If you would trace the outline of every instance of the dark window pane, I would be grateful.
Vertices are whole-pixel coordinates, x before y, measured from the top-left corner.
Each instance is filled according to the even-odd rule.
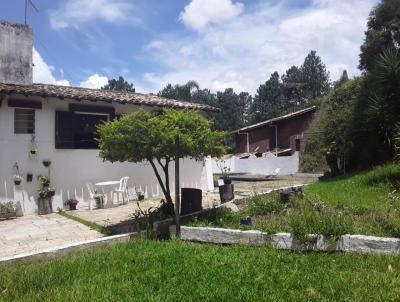
[[[96,126],[101,123],[108,121],[108,115],[85,114],[81,113],[76,113],[76,127],[74,132],[74,136],[75,148],[80,149],[97,149],[98,147],[97,142],[96,144],[95,138],[97,138],[96,130],[97,130]]]

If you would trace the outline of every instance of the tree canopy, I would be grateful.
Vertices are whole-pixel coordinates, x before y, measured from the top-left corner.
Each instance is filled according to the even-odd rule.
[[[162,114],[154,115],[144,110],[140,110],[132,114],[125,115],[120,118],[100,125],[98,128],[99,137],[100,157],[107,161],[116,162],[131,162],[136,163],[145,161],[149,162],[152,167],[163,192],[167,202],[171,202],[169,166],[170,162],[174,160],[175,156],[192,158],[200,160],[207,156],[219,156],[225,153],[225,148],[224,139],[227,133],[212,130],[212,121],[208,120],[195,111],[183,110],[165,109]],[[175,146],[175,140],[177,135],[179,135],[180,145],[178,151]]]
[[[371,12],[368,19],[367,28],[363,45],[361,46],[360,61],[359,69],[363,70],[372,71],[375,65],[377,57],[380,54],[386,49],[390,48],[399,49],[400,45],[400,1],[396,0],[382,0]]]
[[[272,73],[270,77],[265,83],[260,85],[252,103],[248,114],[250,123],[255,123],[295,111],[311,105],[317,99],[327,94],[330,88],[329,72],[327,70],[321,59],[316,53],[316,51],[311,51],[307,56],[300,67],[294,66],[290,68],[281,77],[278,72]]]
[[[128,83],[122,76],[119,76],[118,80],[116,79],[114,79],[108,80],[108,84],[107,84],[103,87],[100,89],[108,90],[124,92],[135,92],[135,89],[133,84],[132,83]]]

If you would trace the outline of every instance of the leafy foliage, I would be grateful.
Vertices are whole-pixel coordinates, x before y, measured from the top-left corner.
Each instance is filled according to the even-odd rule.
[[[111,162],[123,162],[127,161],[136,163],[144,161],[148,161],[151,165],[154,171],[162,189],[167,202],[172,202],[169,186],[169,164],[178,154],[180,158],[187,157],[201,160],[208,155],[215,156],[223,155],[225,151],[224,140],[226,133],[212,130],[212,122],[202,117],[199,113],[188,110],[183,110],[165,109],[162,114],[154,115],[143,110],[140,110],[132,114],[122,116],[121,118],[107,123],[101,124],[98,128],[99,137],[100,157]],[[176,149],[175,142],[178,135],[180,141],[179,150]],[[164,175],[164,179],[162,179],[160,172],[160,168]]]
[[[382,0],[371,12],[368,21],[367,28],[363,45],[361,47],[360,62],[359,66],[361,70],[365,70],[371,72],[375,67],[377,55],[381,53],[386,49],[390,48],[399,49],[400,41],[400,2],[397,0]]]
[[[303,64],[299,67],[293,66],[289,69],[280,78],[279,72],[274,72],[267,81],[259,86],[253,102],[250,107],[249,114],[249,119],[251,123],[256,123],[268,119],[282,115],[313,105],[315,101],[318,103],[318,98],[325,95],[329,91],[330,87],[329,73],[326,68],[321,59],[316,53],[316,51],[311,51],[305,59]]]
[[[328,91],[330,87],[329,76],[329,72],[327,71],[325,66],[322,62],[321,58],[318,56],[314,50],[309,53],[305,59],[303,64],[300,69],[302,82],[304,83],[304,90],[306,98],[310,99],[314,99],[321,96],[325,95]]]
[[[356,78],[353,80],[349,80],[338,86],[322,99],[320,108],[306,133],[301,158],[301,165],[303,170],[308,171],[321,171],[328,163],[332,172],[338,174],[339,168],[343,169],[344,161],[348,159],[348,155],[349,149],[353,147],[351,142],[350,135],[353,130],[351,125],[356,103],[363,85],[363,78]]]
[[[108,85],[107,83],[104,87],[100,88],[104,90],[109,90],[123,92],[135,92],[135,89],[133,84],[131,83],[129,83],[121,76],[120,75],[118,79],[119,80],[115,79],[108,80]]]

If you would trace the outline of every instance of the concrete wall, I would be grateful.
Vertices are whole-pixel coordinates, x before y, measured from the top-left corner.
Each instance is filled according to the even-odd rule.
[[[0,21],[0,82],[5,83],[24,84],[28,85],[32,83],[32,30],[29,26],[20,24],[11,24],[6,22]]]
[[[299,152],[295,152],[290,156],[285,156],[277,157],[272,153],[268,152],[265,157],[258,158],[253,155],[246,159],[241,159],[237,156],[233,156],[229,159],[225,161],[226,166],[230,167],[231,173],[238,173],[261,174],[266,175],[273,174],[276,169],[280,169],[279,175],[289,175],[298,172],[299,168]],[[212,159],[212,169],[213,173],[221,174],[221,171],[216,160]]]
[[[86,206],[89,197],[85,186],[86,182],[96,183],[101,181],[118,180],[125,175],[131,177],[128,184],[131,188],[135,185],[143,190],[147,189],[147,196],[162,196],[161,188],[157,188],[157,181],[150,165],[145,164],[117,163],[103,162],[98,156],[98,150],[67,150],[55,149],[55,110],[68,110],[69,103],[78,103],[73,101],[61,100],[53,98],[37,99],[42,101],[42,109],[35,110],[37,157],[29,156],[31,134],[14,134],[14,108],[8,107],[6,96],[3,100],[0,110],[0,201],[11,200],[22,202],[24,214],[34,213],[37,208],[36,201],[38,183],[36,177],[40,175],[46,175],[50,172],[51,183],[56,190],[52,209],[57,210],[68,197],[74,197],[81,201],[78,206]],[[213,189],[211,164],[206,161],[198,161],[183,159],[181,163],[181,185],[187,187],[197,187],[206,190]],[[15,172],[13,168],[14,163],[18,163],[21,175],[25,178],[21,186],[15,187],[13,183],[13,176]],[[114,104],[117,114],[133,112],[140,107],[134,105],[128,105]],[[50,169],[45,168],[42,163],[43,159],[52,161]],[[79,104],[98,105],[111,105],[106,103],[79,102]],[[26,178],[27,173],[33,173],[33,182],[27,182]],[[171,170],[171,184],[174,180],[172,163]],[[151,107],[141,107],[151,111]]]

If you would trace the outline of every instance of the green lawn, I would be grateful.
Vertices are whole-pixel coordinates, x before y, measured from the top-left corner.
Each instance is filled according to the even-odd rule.
[[[139,240],[128,243],[54,260],[1,268],[0,281],[0,301],[191,301],[397,301],[400,296],[400,258],[395,256],[369,256],[353,254],[300,253],[279,251],[263,247],[206,245],[176,241],[164,242]]]
[[[400,189],[400,164],[389,164],[377,167],[367,172],[341,177],[326,181],[319,181],[305,188],[305,192],[323,201],[324,203],[336,206],[343,206],[356,209],[387,209],[392,205],[393,199],[390,193]]]
[[[326,181],[320,181],[305,187],[303,195],[292,197],[287,205],[281,202],[277,194],[271,194],[267,196],[256,196],[246,202],[239,213],[233,213],[225,209],[218,209],[215,215],[190,222],[194,226],[210,226],[236,228],[251,228],[273,233],[285,231],[290,232],[300,237],[310,233],[317,233],[336,236],[348,233],[396,237],[400,237],[400,165],[391,164],[375,168],[370,171]],[[251,216],[253,221],[253,227],[246,227],[240,226],[240,219]]]

